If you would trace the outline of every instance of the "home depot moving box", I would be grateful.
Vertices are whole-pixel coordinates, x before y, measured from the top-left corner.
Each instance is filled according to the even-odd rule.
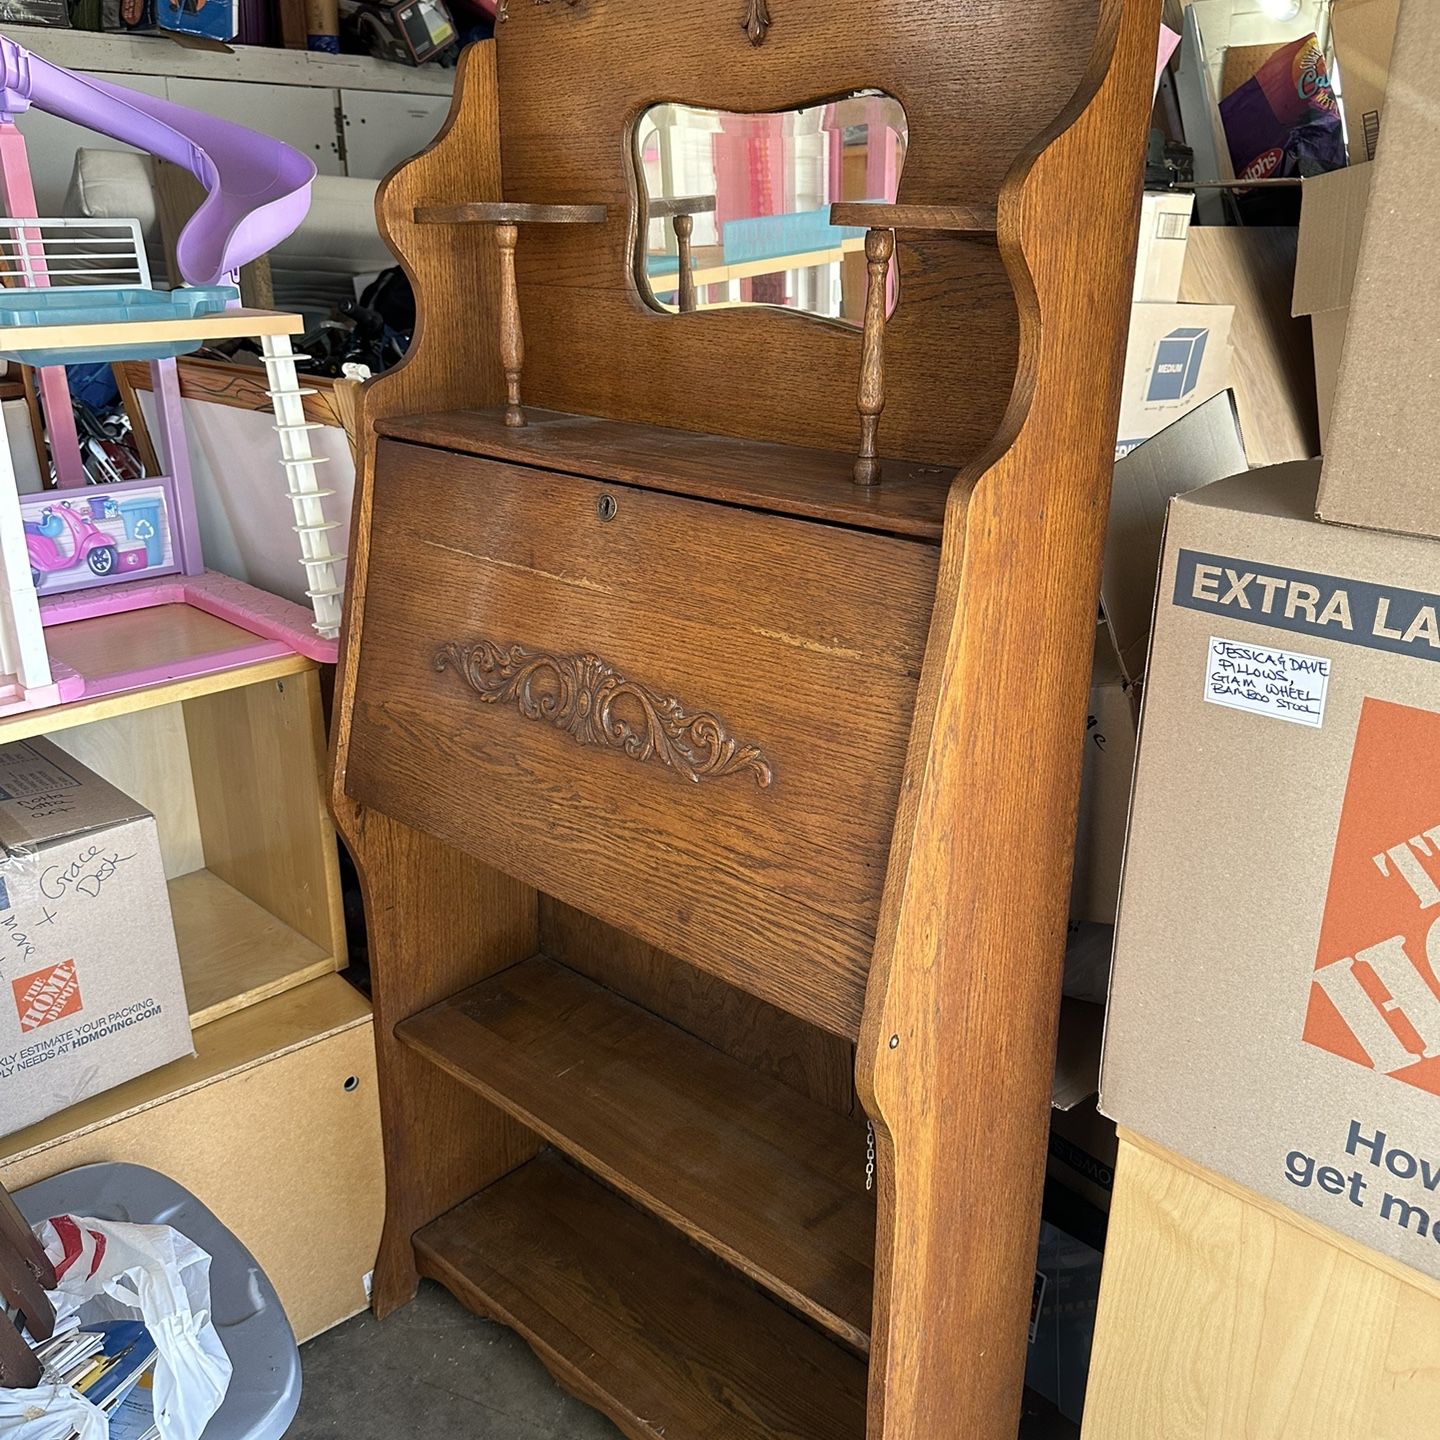
[[[1401,9],[1392,58],[1383,143],[1372,169],[1372,180],[1318,502],[1318,515],[1331,522],[1440,537],[1440,486],[1435,467],[1435,376],[1440,370],[1440,214],[1440,110],[1435,80],[1440,67],[1440,4],[1433,0],[1408,0]]]
[[[154,818],[144,808],[43,738],[0,744],[0,1067],[0,1134],[8,1134],[102,1090],[191,1052],[191,1033]]]
[[[1434,1277],[1440,1269],[1440,543],[1318,524],[1313,518],[1318,467],[1303,462],[1237,476],[1177,499],[1171,507],[1147,679],[1137,774],[1119,915],[1100,1108],[1122,1125]]]

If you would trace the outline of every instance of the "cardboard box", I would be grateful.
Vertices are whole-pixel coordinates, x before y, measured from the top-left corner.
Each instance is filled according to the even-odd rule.
[[[1311,322],[1321,450],[1324,454],[1332,417],[1357,265],[1361,254],[1365,218],[1370,198],[1373,166],[1360,165],[1305,179],[1292,308],[1295,318],[1309,317]]]
[[[1100,1113],[1097,1105],[1091,1101],[1066,1111],[1052,1110],[1046,1172],[1047,1178],[1083,1199],[1105,1215],[1110,1211],[1118,1152],[1118,1136],[1115,1123]]]
[[[1132,309],[1116,455],[1117,461],[1191,409],[1228,387],[1230,371],[1230,329],[1234,310],[1228,306],[1136,304]]]
[[[1304,462],[1238,476],[1177,499],[1171,507],[1148,672],[1102,1071],[1102,1112],[1204,1166],[1425,1273],[1440,1278],[1440,707],[1440,544],[1316,523],[1317,464]]]
[[[191,1034],[155,821],[148,811],[47,741],[36,739],[0,744],[0,1089],[0,1134],[9,1134],[89,1096],[192,1052]]]
[[[1235,393],[1249,464],[1259,466],[1312,458],[1320,453],[1310,327],[1291,313],[1297,267],[1298,232],[1296,226],[1198,226],[1191,232],[1180,296],[1187,303],[1232,305],[1230,386]]]
[[[1084,1239],[1046,1218],[1042,1220],[1032,1302],[1025,1380],[1026,1386],[1052,1403],[1068,1419],[1077,1425],[1081,1422],[1097,1313],[1103,1253],[1093,1234]]]
[[[1140,238],[1133,298],[1135,303],[1175,303],[1179,301],[1194,202],[1193,193],[1151,192],[1143,195]]]
[[[1373,177],[1319,495],[1319,515],[1330,522],[1440,537],[1440,487],[1434,480],[1434,376],[1440,369],[1440,271],[1433,259],[1440,250],[1440,210],[1432,199],[1440,190],[1440,109],[1434,98],[1435,74],[1440,65],[1440,4],[1429,1],[1404,5],[1397,26],[1385,123],[1385,142],[1371,169]]]
[[[1339,73],[1342,108],[1346,123],[1349,154],[1352,165],[1375,160],[1391,57],[1401,0],[1332,0],[1330,15],[1330,36]]]
[[[1101,622],[1097,632],[1083,764],[1070,912],[1072,920],[1114,925],[1138,733],[1138,697],[1147,651],[1167,505],[1173,496],[1246,468],[1246,454],[1233,398],[1223,391],[1124,457],[1116,465],[1101,585]]]

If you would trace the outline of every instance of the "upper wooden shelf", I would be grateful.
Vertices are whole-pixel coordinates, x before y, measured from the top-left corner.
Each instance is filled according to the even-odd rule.
[[[507,427],[500,409],[472,410],[383,419],[377,424],[381,435],[438,448],[883,533],[938,542],[942,533],[946,501],[955,469],[887,459],[883,484],[860,487],[852,481],[853,455],[549,411],[527,406],[525,427]]]
[[[539,955],[397,1026],[399,1038],[601,1176],[859,1351],[868,1348],[873,1276],[875,1205],[865,1186],[865,1127],[783,1086],[576,972]]]
[[[606,205],[574,204],[540,204],[498,201],[416,206],[414,213],[415,222],[422,224],[595,224],[605,222],[609,213]]]
[[[845,202],[831,205],[831,223],[838,226],[855,226],[871,229],[927,230],[969,234],[994,235],[997,229],[997,210],[994,206],[974,205],[913,205],[864,202]]]

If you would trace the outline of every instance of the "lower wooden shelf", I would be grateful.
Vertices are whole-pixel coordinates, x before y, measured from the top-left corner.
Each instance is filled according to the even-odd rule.
[[[168,890],[191,1024],[197,1028],[335,970],[344,962],[290,927],[280,919],[205,868],[169,881]]]
[[[611,1185],[678,1228],[857,1350],[867,1351],[873,1283],[875,1204],[865,1185],[866,1135],[864,1124],[834,1113],[543,954],[511,968],[396,1027],[401,1040],[514,1116]]]
[[[421,1272],[442,1282],[474,1312],[498,1319],[521,1334],[562,1384],[609,1416],[631,1440],[860,1440],[864,1436],[867,1370],[864,1362],[767,1298],[726,1267],[548,1151],[417,1233],[414,1241]]]

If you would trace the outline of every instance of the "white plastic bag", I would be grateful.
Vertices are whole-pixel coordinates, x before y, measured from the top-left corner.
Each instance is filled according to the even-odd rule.
[[[7,1440],[69,1440],[73,1434],[80,1440],[108,1440],[108,1421],[103,1412],[68,1386],[61,1384],[44,1384],[33,1389],[0,1389],[0,1435]]]
[[[60,1322],[76,1314],[82,1323],[110,1319],[142,1319],[158,1348],[153,1388],[156,1422],[163,1440],[197,1440],[226,1395],[232,1367],[210,1318],[209,1255],[170,1226],[121,1223],[62,1215],[47,1221],[35,1230],[59,1277],[59,1287],[50,1294]]]

